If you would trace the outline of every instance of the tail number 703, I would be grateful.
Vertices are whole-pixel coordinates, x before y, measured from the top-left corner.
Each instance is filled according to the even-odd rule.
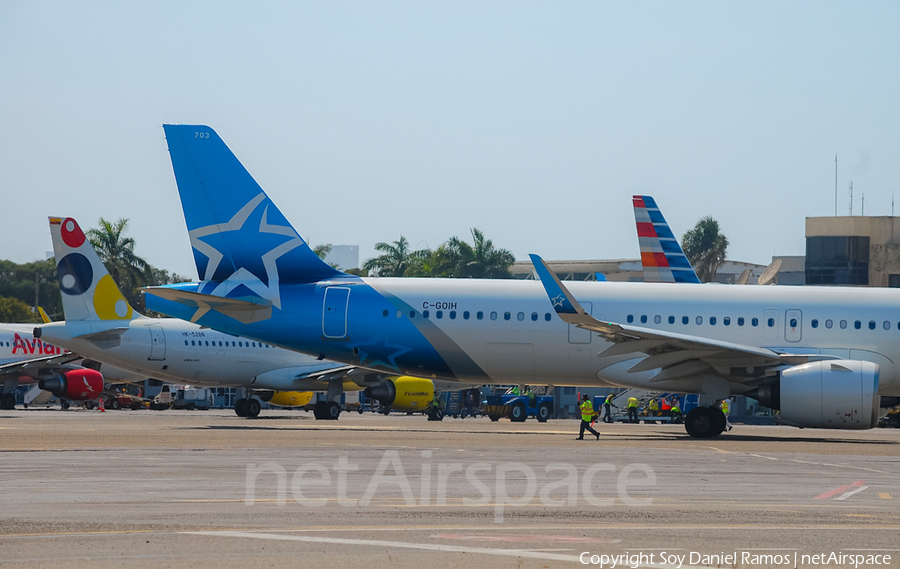
[[[195,131],[195,138],[209,138],[209,132],[205,132]]]

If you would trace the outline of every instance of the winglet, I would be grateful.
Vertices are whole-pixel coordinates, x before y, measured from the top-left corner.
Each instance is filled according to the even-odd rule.
[[[646,195],[634,195],[633,200],[634,213],[640,248],[645,282],[700,283],[695,272],[653,198]]]
[[[529,254],[532,262],[556,312],[563,320],[570,323],[574,323],[578,316],[583,317],[587,315],[582,307],[566,288],[559,279],[549,268],[544,260],[539,256],[535,254]]]
[[[38,311],[43,323],[48,324],[46,323],[51,323],[52,321],[46,313],[42,307],[38,306]]]

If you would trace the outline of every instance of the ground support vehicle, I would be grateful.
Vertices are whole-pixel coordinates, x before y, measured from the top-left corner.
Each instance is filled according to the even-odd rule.
[[[487,413],[491,421],[497,421],[502,417],[509,417],[512,422],[523,422],[529,417],[535,417],[540,422],[546,422],[553,413],[553,396],[536,396],[532,398],[522,395],[505,394],[487,396],[486,404],[482,406],[482,411]]]

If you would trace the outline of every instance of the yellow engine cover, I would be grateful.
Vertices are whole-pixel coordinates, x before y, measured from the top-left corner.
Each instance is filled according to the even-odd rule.
[[[400,376],[387,380],[393,382],[396,392],[395,398],[390,407],[395,410],[406,411],[421,411],[427,409],[433,400],[434,394],[434,385],[432,381],[408,376]]]
[[[301,392],[291,391],[287,392],[281,391],[276,391],[267,403],[274,405],[288,407],[308,405],[313,396],[313,392]]]

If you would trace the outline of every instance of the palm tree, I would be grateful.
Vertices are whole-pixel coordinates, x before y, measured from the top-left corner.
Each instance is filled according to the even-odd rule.
[[[509,268],[515,260],[513,255],[507,250],[494,248],[492,241],[486,238],[480,230],[474,227],[471,231],[474,245],[470,245],[457,237],[453,237],[435,251],[433,262],[435,273],[441,276],[476,278],[509,278]]]
[[[408,240],[401,235],[399,240],[392,243],[380,242],[375,245],[376,250],[385,254],[365,261],[362,268],[369,272],[376,271],[379,276],[388,277],[395,277],[404,276],[411,263],[416,261],[417,257],[428,253],[425,251],[411,251]]]
[[[128,221],[125,217],[115,222],[111,222],[101,217],[99,221],[99,227],[88,230],[86,235],[113,279],[119,286],[127,300],[135,307],[139,304],[139,295],[136,288],[152,280],[151,267],[145,260],[134,253],[135,240],[126,236]]]
[[[696,272],[701,282],[710,282],[715,278],[717,270],[725,262],[728,239],[719,230],[719,223],[709,215],[698,221],[695,228],[685,233],[682,240],[682,247],[691,264]]]

